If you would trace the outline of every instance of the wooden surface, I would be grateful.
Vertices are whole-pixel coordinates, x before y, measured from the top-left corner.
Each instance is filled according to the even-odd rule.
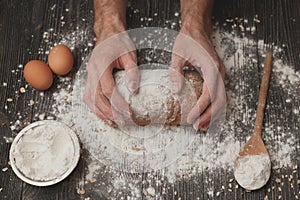
[[[90,199],[125,198],[130,195],[130,191],[125,191],[117,194],[109,193],[104,185],[112,178],[103,165],[102,184],[85,183],[84,177],[86,173],[88,160],[81,159],[78,166],[72,174],[62,182],[53,186],[43,188],[31,186],[23,182],[15,176],[8,164],[8,157],[10,144],[4,140],[2,136],[11,137],[17,133],[10,130],[10,121],[14,122],[24,115],[21,123],[34,121],[38,118],[37,113],[48,112],[53,101],[51,97],[55,87],[41,95],[38,91],[28,88],[24,94],[19,92],[19,88],[25,85],[21,68],[17,68],[19,64],[24,64],[31,59],[40,59],[46,61],[47,57],[45,50],[61,39],[61,35],[83,29],[87,37],[92,38],[87,41],[93,41],[92,23],[93,17],[92,10],[93,6],[92,1],[80,0],[68,0],[64,1],[54,0],[14,0],[8,1],[0,0],[0,7],[0,130],[0,169],[8,167],[7,171],[0,171],[0,199],[84,199],[90,197]],[[253,23],[254,16],[258,15],[261,22],[256,24],[256,34],[245,33],[256,40],[263,39],[266,43],[280,45],[285,44],[286,62],[299,71],[300,67],[300,0],[268,0],[264,1],[248,0],[228,0],[215,2],[214,19],[225,29],[231,30],[230,26],[223,26],[227,18],[249,18],[249,23]],[[221,169],[212,174],[206,172],[188,180],[183,179],[171,184],[166,184],[156,188],[163,199],[208,199],[209,195],[205,192],[207,187],[220,188],[224,185],[226,189],[215,199],[264,199],[266,195],[271,199],[295,199],[297,194],[300,199],[299,189],[300,169],[293,173],[291,168],[272,171],[272,176],[266,187],[260,190],[249,193],[240,188],[229,190],[228,183],[233,175],[225,169]],[[162,26],[166,20],[174,19],[174,13],[179,10],[179,2],[170,0],[158,1],[135,0],[130,3],[131,7],[128,11],[128,28],[141,27],[140,17],[150,17],[155,19],[146,24],[150,26]],[[76,68],[80,66],[82,60],[92,49],[86,43],[78,46],[74,51]],[[146,175],[126,174],[126,179],[137,179],[138,188],[142,191],[147,185],[142,183]],[[280,190],[275,178],[282,175],[293,175],[293,180],[289,182],[288,178],[282,178],[282,185]],[[43,37],[43,32],[54,32],[47,42]],[[278,93],[273,92],[270,97],[281,106],[279,97],[276,101]],[[28,105],[31,99],[38,103],[33,106]],[[299,131],[294,133],[299,145]],[[78,194],[83,187],[86,194]],[[290,127],[296,127],[300,126],[291,122]],[[142,198],[149,199],[148,195],[143,195]],[[174,29],[178,30],[179,26],[175,24]],[[7,102],[8,98],[12,98],[12,102]],[[83,150],[82,157],[87,154]],[[134,9],[140,9],[137,14]],[[71,74],[73,78],[76,70]],[[160,13],[156,18],[155,13]],[[256,81],[259,77],[253,77]],[[61,21],[66,22],[63,26]],[[7,86],[2,85],[7,82]],[[299,147],[297,155],[299,156]]]

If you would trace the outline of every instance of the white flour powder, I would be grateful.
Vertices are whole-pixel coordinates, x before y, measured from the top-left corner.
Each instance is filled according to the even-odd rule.
[[[234,174],[237,181],[243,188],[250,190],[255,190],[260,188],[264,186],[267,182],[270,176],[271,170],[271,164],[270,159],[268,154],[263,154],[259,155],[249,155],[241,157],[237,160],[235,169]]]
[[[73,143],[68,133],[69,130],[59,126],[50,124],[45,124],[33,128],[28,130],[18,141],[13,150],[12,154],[16,167],[27,177],[33,180],[38,181],[48,181],[53,180],[61,175],[70,168],[73,160],[73,156],[75,152]]]

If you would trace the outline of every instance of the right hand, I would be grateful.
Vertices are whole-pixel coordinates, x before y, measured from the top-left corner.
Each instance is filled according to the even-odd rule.
[[[134,45],[128,35],[125,31],[125,27],[122,25],[114,25],[110,24],[109,26],[103,27],[97,36],[97,43],[87,64],[87,70],[88,74],[84,97],[84,101],[93,112],[110,126],[119,125],[124,125],[126,120],[127,119],[131,118],[132,112],[129,107],[129,106],[119,92],[117,91],[113,75],[113,69],[116,68],[125,70],[126,78],[126,85],[128,90],[132,93],[137,92],[140,80],[135,49]]]
[[[187,123],[192,124],[195,130],[202,129],[200,130],[206,131],[213,122],[225,113],[226,103],[226,93],[224,85],[225,67],[218,55],[211,41],[210,36],[210,24],[197,25],[198,21],[188,21],[188,23],[183,23],[181,30],[176,39],[174,44],[172,58],[172,63],[170,69],[170,78],[173,88],[172,88],[175,93],[179,93],[183,86],[184,81],[183,70],[184,66],[194,66],[198,72],[202,73],[204,81],[201,95],[197,102],[187,116]]]

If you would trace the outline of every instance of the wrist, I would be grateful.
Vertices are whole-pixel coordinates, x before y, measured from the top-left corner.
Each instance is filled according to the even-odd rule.
[[[213,0],[188,0],[190,1],[181,0],[181,12],[182,30],[200,30],[203,32],[207,32],[205,33],[210,34],[212,28],[211,21],[213,2]]]
[[[125,19],[122,18],[118,16],[114,16],[109,18],[104,17],[99,20],[95,21],[94,26],[94,32],[96,36],[97,42],[97,43],[104,40],[109,37],[113,35],[117,34],[126,30],[126,24]]]
[[[181,32],[187,34],[190,32],[194,32],[194,31],[203,33],[209,35],[211,34],[212,28],[211,19],[207,17],[203,18],[203,17],[188,15],[190,16],[184,17],[182,19]]]
[[[118,33],[126,30],[126,9],[127,1],[125,0],[94,0],[94,14],[95,12],[94,21],[94,31],[97,39],[97,43],[99,41],[105,40],[106,38]]]

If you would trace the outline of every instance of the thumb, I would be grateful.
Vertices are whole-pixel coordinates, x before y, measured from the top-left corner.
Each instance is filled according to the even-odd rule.
[[[140,79],[140,75],[139,71],[137,67],[137,60],[135,52],[130,52],[125,54],[120,57],[120,63],[121,67],[125,69],[126,86],[128,90],[132,93],[136,93],[138,91]]]
[[[174,93],[179,93],[181,90],[183,86],[184,81],[183,68],[185,64],[185,60],[177,55],[176,54],[172,54],[171,66],[170,67],[169,75],[171,83],[171,88]]]

